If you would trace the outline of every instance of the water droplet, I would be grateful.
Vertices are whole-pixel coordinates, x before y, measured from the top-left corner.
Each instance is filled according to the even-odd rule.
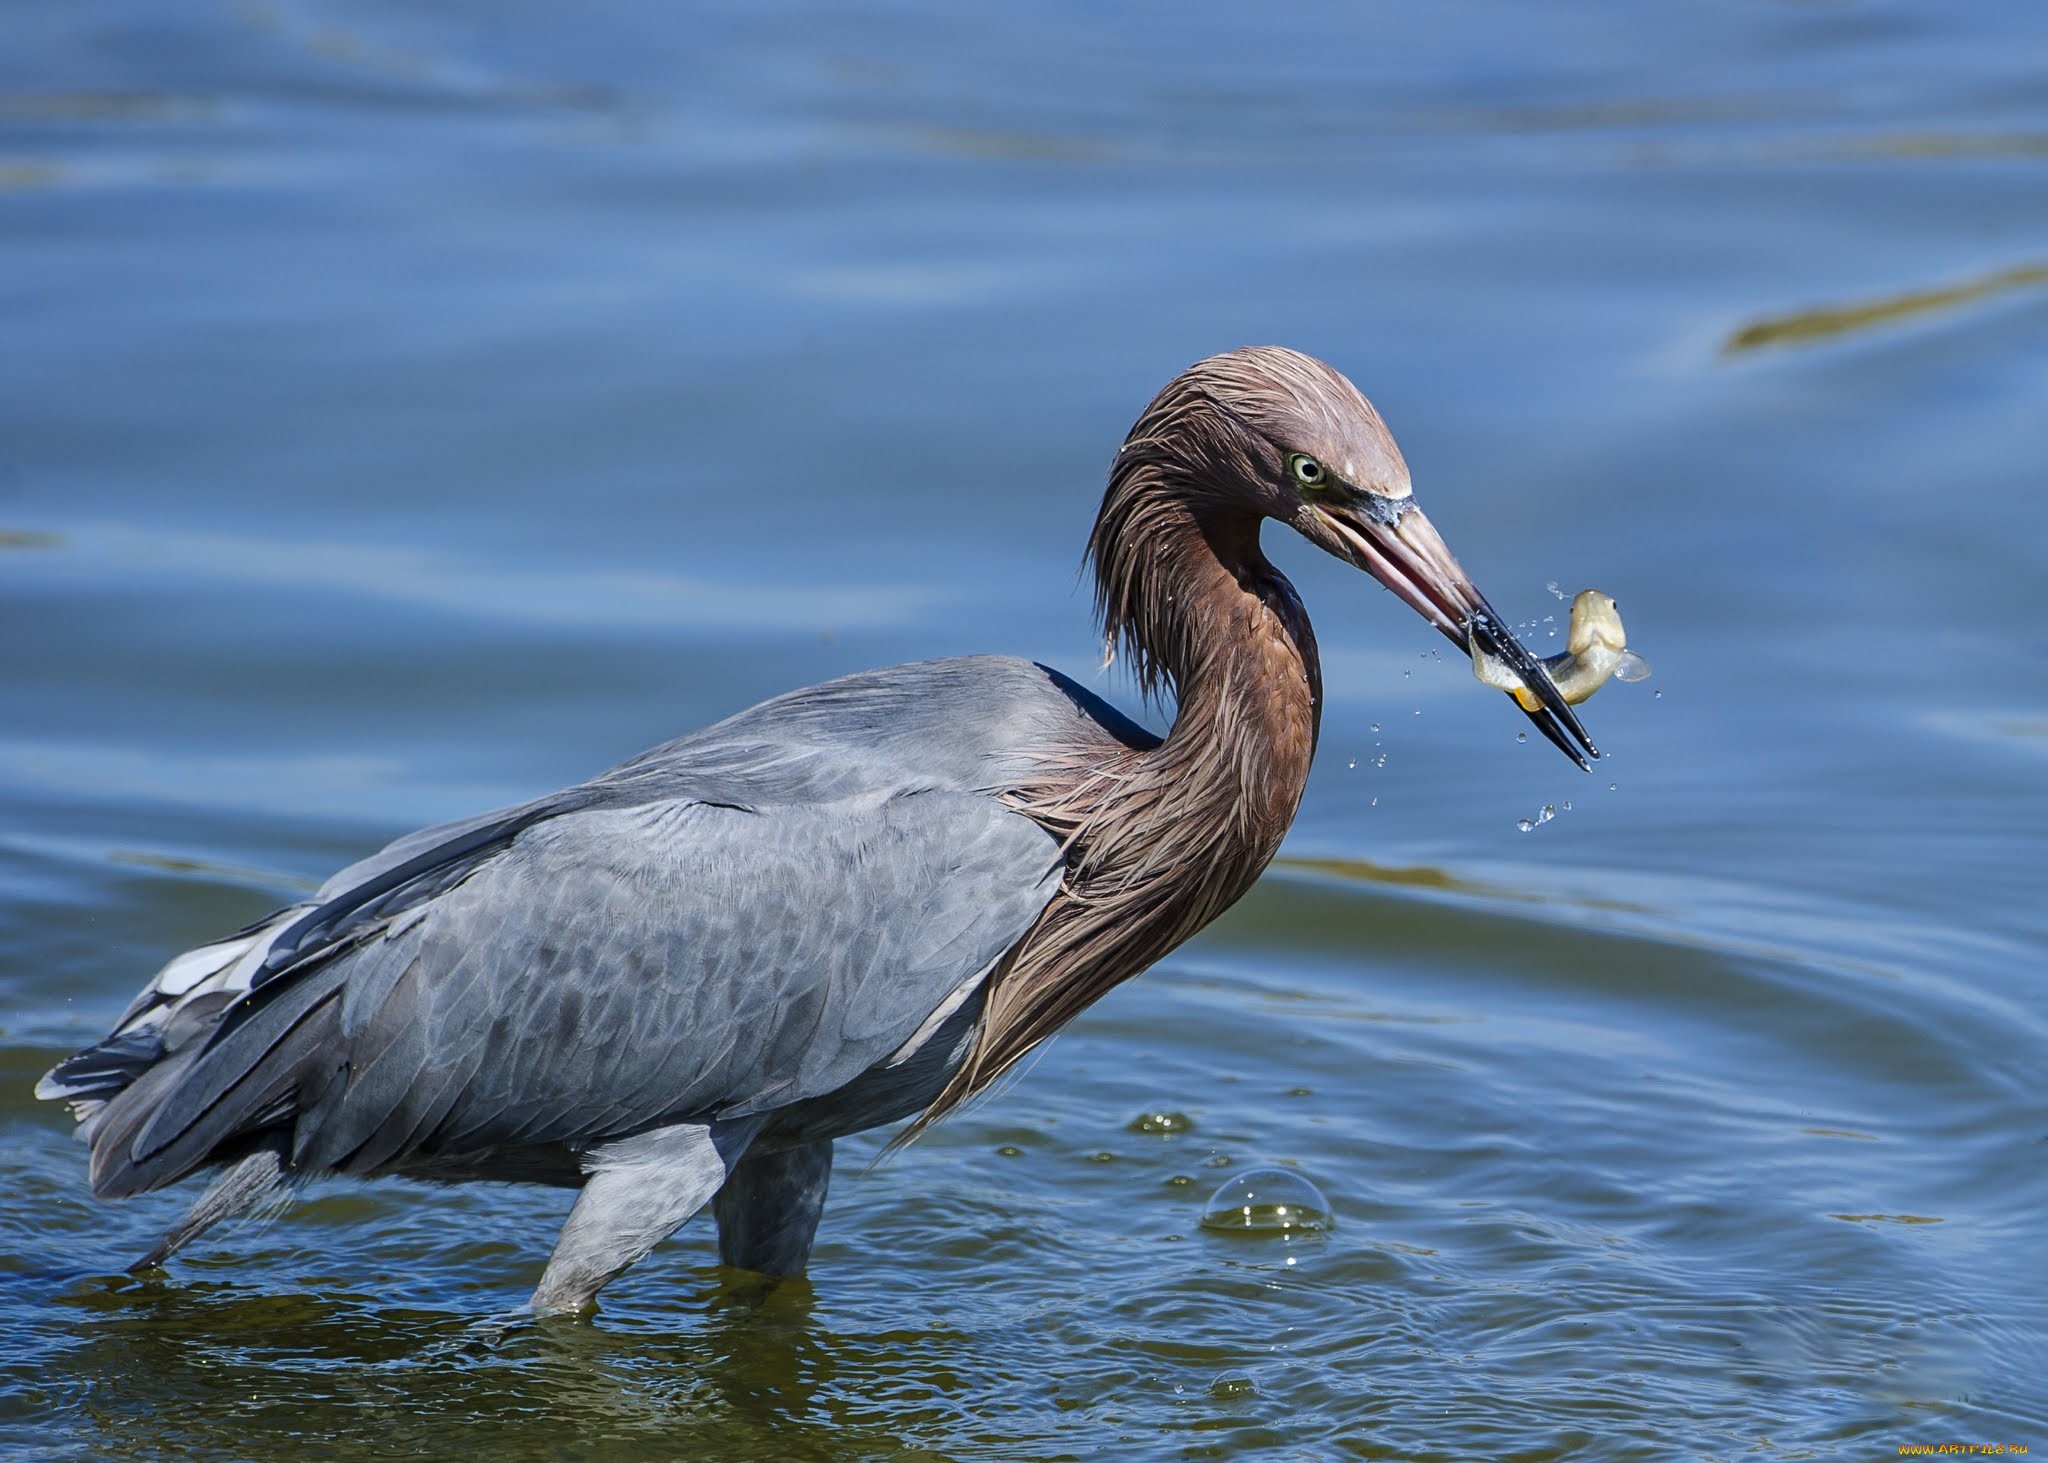
[[[1205,1160],[1203,1166],[1209,1168],[1220,1168],[1230,1166],[1234,1160],[1226,1154],[1217,1153]]]
[[[1571,598],[1561,588],[1558,582],[1554,579],[1546,582],[1546,589],[1558,599],[1563,600]]]
[[[1570,800],[1566,800],[1562,805],[1561,812],[1568,812],[1572,810],[1572,804]]]
[[[1130,1131],[1141,1133],[1178,1133],[1190,1131],[1196,1126],[1187,1114],[1176,1111],[1155,1109],[1142,1113],[1133,1119],[1127,1126]]]
[[[1247,1234],[1275,1234],[1322,1231],[1331,1228],[1334,1221],[1328,1201],[1314,1184],[1301,1175],[1278,1169],[1266,1168],[1245,1172],[1223,1183],[1210,1198],[1200,1221],[1203,1228],[1214,1231]]]
[[[1653,690],[1653,699],[1661,699],[1663,694],[1661,689]]]
[[[1357,765],[1357,758],[1354,756],[1349,758],[1347,764],[1348,768],[1355,769]]]
[[[1554,819],[1559,814],[1556,805],[1546,803],[1535,817],[1518,819],[1516,825],[1519,831],[1528,832]]]
[[[1378,798],[1376,796],[1371,799],[1370,806],[1377,807]]]
[[[1370,723],[1370,731],[1377,733],[1381,731],[1381,725],[1376,722]]]
[[[1518,744],[1527,742],[1527,733],[1518,732],[1516,736],[1516,740]]]
[[[1408,669],[1404,669],[1403,674],[1405,679],[1406,678],[1412,675],[1412,670]]]
[[[1611,782],[1609,785],[1609,790],[1614,791],[1618,789],[1618,784]]]
[[[1419,707],[1414,709],[1413,715],[1418,716],[1422,715],[1422,711]]]

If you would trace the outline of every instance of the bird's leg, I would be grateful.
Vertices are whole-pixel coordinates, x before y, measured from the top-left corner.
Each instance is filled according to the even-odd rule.
[[[539,1313],[572,1313],[586,1308],[605,1285],[632,1266],[712,1199],[760,1126],[752,1122],[735,1125],[684,1124],[653,1130],[590,1150],[583,1160],[590,1173],[562,1231],[530,1306]]]
[[[825,1202],[832,1160],[832,1141],[825,1139],[769,1152],[749,1151],[730,1173],[714,1200],[722,1264],[775,1276],[797,1275],[805,1269]]]

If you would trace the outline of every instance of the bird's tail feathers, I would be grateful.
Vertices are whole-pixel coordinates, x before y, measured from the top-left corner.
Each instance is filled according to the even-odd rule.
[[[252,1138],[289,1127],[292,1117],[337,1075],[335,1049],[338,1031],[340,972],[324,971],[281,992],[260,1011],[213,1041],[180,1049],[153,1066],[91,1118],[91,1181],[96,1196],[120,1198],[166,1186],[209,1164],[242,1159]]]

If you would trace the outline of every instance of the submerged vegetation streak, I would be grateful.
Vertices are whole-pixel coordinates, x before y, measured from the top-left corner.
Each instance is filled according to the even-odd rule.
[[[1737,354],[1762,348],[1803,344],[1887,325],[1917,316],[1953,309],[2005,292],[2048,286],[2048,263],[2009,268],[1957,285],[1909,291],[1870,301],[1813,308],[1757,319],[1735,331],[1723,347],[1723,354]]]

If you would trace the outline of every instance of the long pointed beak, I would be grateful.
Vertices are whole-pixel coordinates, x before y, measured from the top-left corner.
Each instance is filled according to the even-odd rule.
[[[1543,665],[1515,637],[1470,580],[1423,512],[1404,499],[1369,498],[1360,509],[1332,504],[1317,509],[1356,565],[1372,574],[1469,656],[1476,647],[1511,668],[1540,701],[1539,709],[1527,714],[1544,736],[1585,770],[1600,753]]]

